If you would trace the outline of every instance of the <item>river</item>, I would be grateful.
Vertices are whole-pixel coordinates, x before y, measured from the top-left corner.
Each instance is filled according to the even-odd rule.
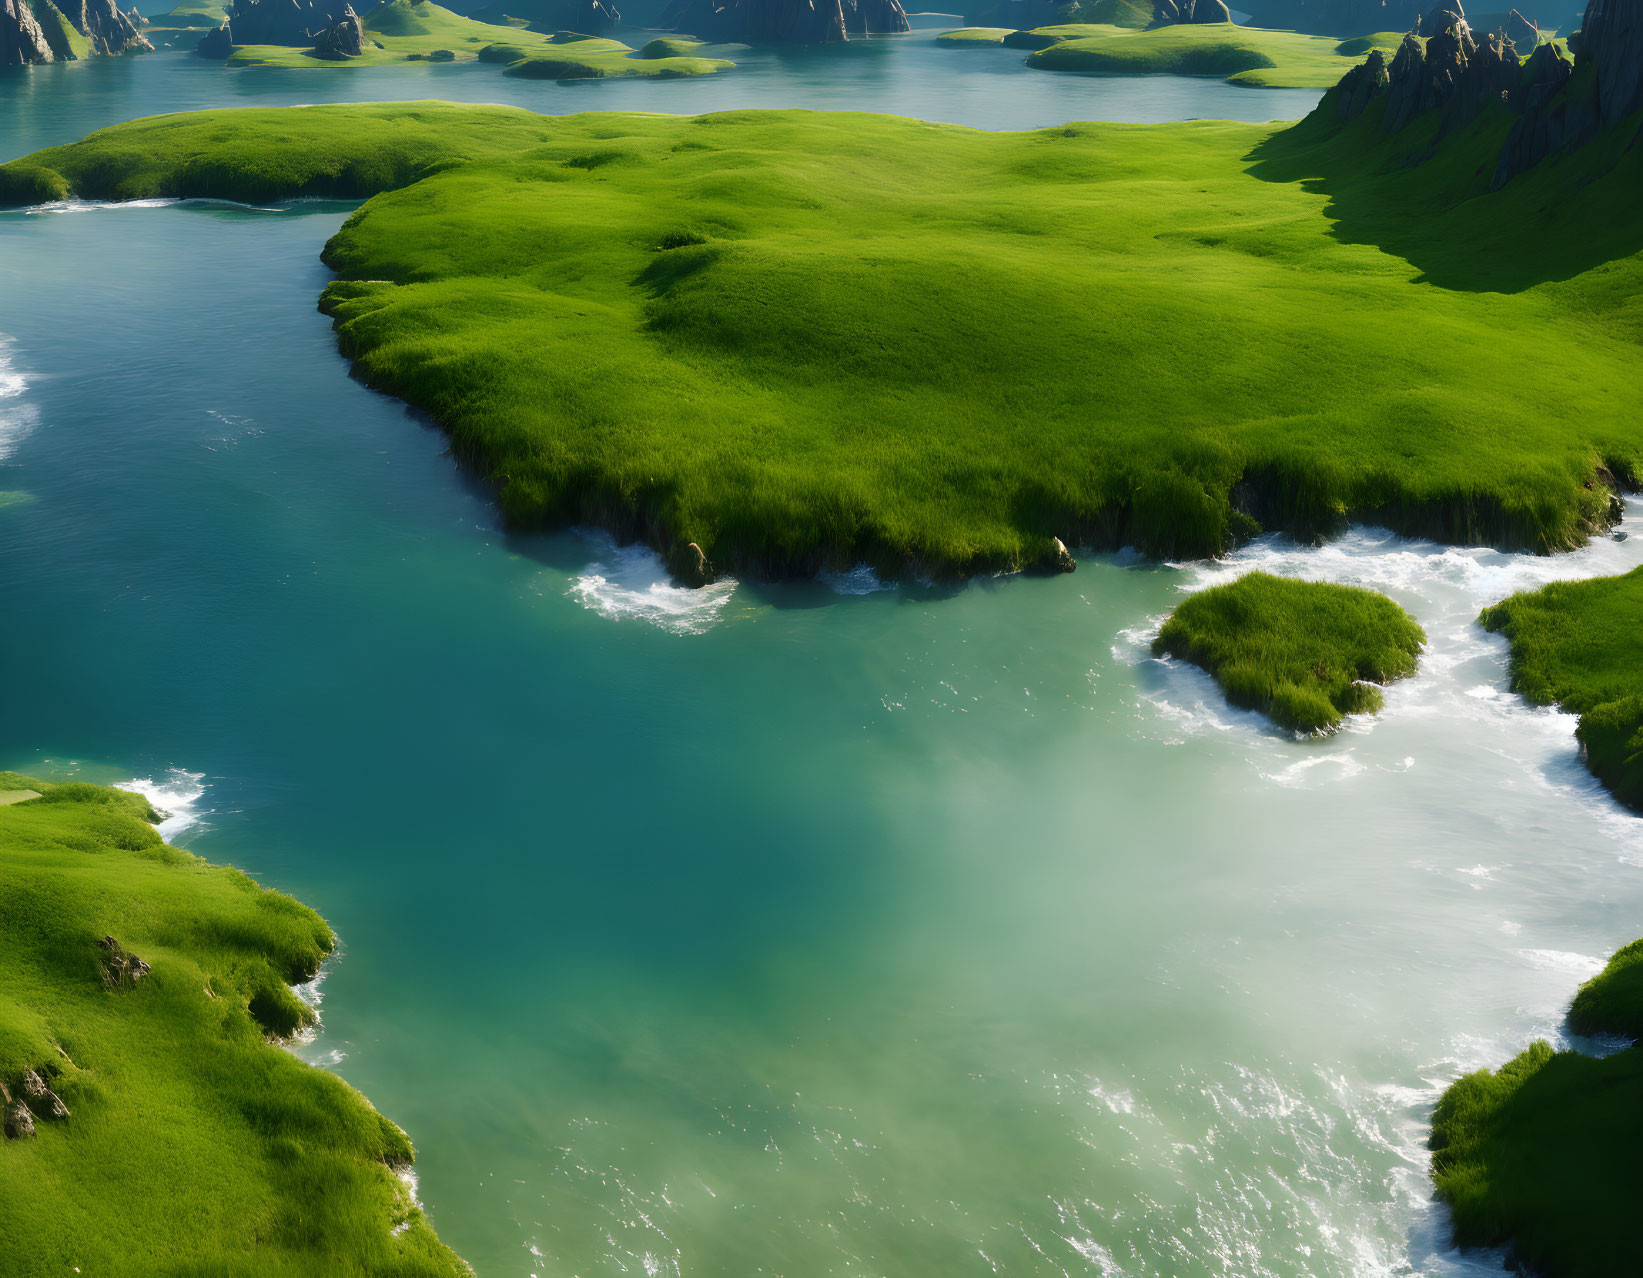
[[[1361,528],[1318,550],[1264,537],[1223,564],[1171,565],[1127,555],[1085,557],[1075,575],[884,589],[862,573],[823,583],[672,588],[651,555],[583,532],[513,538],[428,424],[351,380],[314,302],[327,277],[317,252],[347,209],[158,204],[0,213],[0,670],[6,671],[0,766],[148,784],[179,843],[304,899],[333,922],[343,946],[318,985],[324,1032],[302,1052],[357,1085],[418,1144],[421,1195],[442,1238],[489,1275],[1156,1275],[1160,1278],[1494,1274],[1501,1258],[1454,1253],[1426,1180],[1425,1123],[1442,1084],[1559,1030],[1567,998],[1609,951],[1643,932],[1643,831],[1583,771],[1567,718],[1507,693],[1504,644],[1472,624],[1479,607],[1523,586],[1643,563],[1643,539],[1608,538],[1558,559],[1444,548]],[[947,53],[921,36],[832,57],[767,55],[718,80],[554,86],[471,67],[237,73],[172,54],[0,74],[0,148],[11,156],[132,115],[206,105],[435,96],[560,110],[823,106],[894,110],[986,128],[1211,114],[1297,115],[1316,100],[1188,80],[1122,81],[1025,72],[1012,51]],[[1224,704],[1204,675],[1148,656],[1147,639],[1181,594],[1252,566],[1382,588],[1414,612],[1432,639],[1418,676],[1389,690],[1385,712],[1325,742],[1295,740]]]

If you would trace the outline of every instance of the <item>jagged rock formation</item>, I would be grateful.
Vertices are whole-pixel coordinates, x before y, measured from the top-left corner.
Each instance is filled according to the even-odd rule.
[[[312,45],[319,34],[337,23],[345,11],[352,13],[348,0],[235,0],[226,24],[232,45],[274,44],[299,47]],[[222,39],[212,32],[203,39],[197,49],[203,56],[218,56],[205,49],[207,41],[213,41],[212,48],[220,48]]]
[[[91,38],[98,53],[111,54],[152,50],[152,45],[141,32],[139,19],[133,10],[131,14],[123,13],[112,0],[54,0],[56,6],[79,32]]]
[[[692,34],[715,43],[774,43],[819,44],[846,41],[852,32],[863,35],[899,32],[910,29],[901,0],[674,0],[663,16],[663,26]]]
[[[197,44],[196,51],[200,56],[216,60],[225,60],[233,54],[234,40],[230,24],[226,23],[208,32]]]
[[[0,1108],[4,1111],[2,1128],[7,1139],[24,1139],[34,1136],[36,1120],[60,1121],[69,1119],[71,1112],[47,1082],[46,1067],[39,1069],[23,1069],[16,1096],[4,1082],[0,1082]]]
[[[1336,88],[1336,118],[1349,121],[1363,114],[1376,99],[1385,98],[1381,129],[1394,135],[1431,110],[1441,110],[1440,135],[1467,123],[1488,108],[1503,107],[1518,115],[1497,160],[1492,186],[1497,188],[1559,150],[1576,148],[1643,109],[1643,0],[1589,0],[1574,64],[1554,44],[1539,42],[1538,28],[1514,9],[1505,30],[1476,40],[1458,3],[1442,3],[1428,13],[1403,41],[1388,67],[1380,50],[1345,75]],[[1589,91],[1571,92],[1571,81],[1577,71],[1591,67]],[[1534,43],[1527,59],[1520,63],[1512,30]],[[1416,35],[1430,33],[1423,47]]]
[[[320,32],[315,38],[313,47],[316,57],[339,61],[360,56],[363,51],[365,38],[363,23],[350,5],[345,5],[344,10],[334,23]]]
[[[1231,15],[1227,5],[1221,0],[1155,0],[1152,27],[1181,24],[1202,24],[1231,22]]]
[[[109,55],[152,50],[152,45],[140,31],[142,20],[135,10],[125,13],[111,0],[0,0],[0,66],[16,66],[50,62],[75,57],[59,37],[58,46],[54,49],[50,36],[35,12],[37,5],[51,6],[53,22],[58,13],[78,32],[90,39],[95,53]]]
[[[841,0],[847,33],[854,35],[886,34],[910,31],[910,24],[905,10],[899,0]]]
[[[28,0],[0,0],[0,67],[53,62],[53,54],[45,33],[34,13]]]

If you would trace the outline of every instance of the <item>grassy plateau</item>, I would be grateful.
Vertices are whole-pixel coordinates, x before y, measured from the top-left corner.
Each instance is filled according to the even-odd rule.
[[[1169,74],[1223,78],[1235,84],[1257,87],[1327,88],[1361,60],[1371,46],[1392,53],[1402,39],[1402,33],[1384,33],[1343,43],[1334,38],[1221,23],[1217,24],[1179,24],[1144,30],[1115,26],[1075,25],[1041,28],[1028,34],[1051,40],[1035,46],[1027,58],[1028,66],[1053,71],[1128,75]]]
[[[0,1270],[8,1274],[129,1274],[439,1278],[469,1271],[435,1236],[395,1171],[413,1158],[408,1138],[343,1081],[270,1043],[313,1020],[288,983],[311,978],[335,941],[314,911],[243,876],[162,844],[146,800],[121,790],[0,773],[0,1098],[8,1134],[0,1138]]]
[[[1455,1240],[1461,1246],[1510,1246],[1516,1265],[1551,1278],[1603,1278],[1643,1272],[1643,1240],[1634,1215],[1643,1180],[1637,1151],[1643,1147],[1643,1050],[1635,1045],[1602,1059],[1572,1051],[1557,1052],[1539,1040],[1497,1071],[1482,1070],[1458,1079],[1441,1097],[1432,1121],[1433,1178],[1439,1194],[1452,1208]],[[1604,972],[1582,987],[1571,1012],[1571,1029],[1635,1037],[1643,1021],[1637,965],[1643,954],[1643,940],[1619,950]]]
[[[1626,805],[1643,811],[1643,568],[1622,576],[1553,584],[1535,592],[1518,594],[1483,611],[1480,620],[1486,629],[1503,634],[1511,644],[1512,688],[1538,704],[1553,704],[1581,716],[1577,734],[1590,770]]]
[[[1262,526],[1317,537],[1356,517],[1448,541],[1550,550],[1574,546],[1613,516],[1608,482],[1630,484],[1643,458],[1643,426],[1625,389],[1643,384],[1643,224],[1614,214],[1643,196],[1643,150],[1601,141],[1490,194],[1489,174],[1510,119],[1487,114],[1415,168],[1410,155],[1432,150],[1435,121],[1386,138],[1375,109],[1338,131],[1328,97],[1316,117],[1293,129],[1205,121],[1160,126],[1074,125],[1012,135],[863,114],[743,111],[687,118],[622,113],[549,118],[510,108],[414,103],[216,111],[140,120],[0,166],[0,202],[166,195],[266,200],[295,195],[370,196],[324,252],[338,276],[321,299],[360,377],[432,413],[451,433],[457,455],[493,481],[513,527],[592,522],[657,546],[686,581],[725,571],[791,576],[868,561],[882,572],[951,575],[1055,563],[1056,540],[1174,555],[1212,555]]]
[[[621,77],[672,77],[714,73],[735,65],[723,59],[701,57],[683,47],[692,42],[672,41],[680,49],[639,53],[619,41],[567,32],[540,34],[520,26],[487,24],[457,14],[427,0],[393,0],[368,11],[365,21],[365,46],[360,57],[342,60],[320,58],[309,48],[274,45],[238,45],[226,63],[234,67],[342,68],[391,64],[423,60],[455,61],[480,60],[507,64],[507,73],[536,78],[569,79]]]
[[[1265,713],[1280,725],[1301,732],[1327,732],[1339,727],[1345,715],[1378,711],[1383,702],[1380,685],[1414,674],[1426,636],[1420,626],[1394,601],[1366,589],[1282,578],[1254,571],[1229,584],[1194,593],[1176,608],[1153,643],[1154,651],[1192,662],[1210,672],[1233,704]]]

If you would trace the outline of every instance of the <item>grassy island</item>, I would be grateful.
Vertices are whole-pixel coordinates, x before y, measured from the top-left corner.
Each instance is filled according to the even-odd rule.
[[[1326,88],[1333,85],[1374,46],[1390,55],[1402,40],[1402,33],[1385,33],[1341,43],[1334,38],[1220,23],[1216,24],[1180,24],[1141,30],[1119,26],[1073,25],[1043,28],[1025,34],[1038,38],[1027,58],[1028,66],[1051,71],[1129,75],[1166,74],[1222,77],[1235,84],[1256,87]]]
[[[6,1207],[0,1215],[0,1269],[17,1274],[345,1275],[438,1278],[470,1272],[435,1236],[395,1172],[413,1158],[408,1138],[346,1083],[273,1045],[313,1019],[289,985],[311,977],[334,944],[330,930],[314,911],[235,872],[162,844],[147,800],[121,790],[0,773],[0,1107],[4,1112],[0,1167]]]
[[[1434,1112],[1431,1142],[1434,1185],[1453,1211],[1455,1241],[1462,1246],[1510,1246],[1518,1265],[1551,1278],[1602,1278],[1643,1271],[1643,1240],[1633,1215],[1643,1182],[1637,1151],[1643,1144],[1643,1049],[1635,1045],[1602,1059],[1572,1051],[1556,1052],[1542,1040],[1496,1071],[1482,1070],[1459,1079],[1447,1089]],[[1635,1037],[1639,1026],[1641,940],[1619,951],[1603,973],[1582,987],[1571,1013],[1571,1029]]]
[[[1602,142],[1489,193],[1489,174],[1509,120],[1487,117],[1445,139],[1439,156],[1411,168],[1410,149],[1432,150],[1431,130],[1385,137],[1365,119],[1340,132],[1329,117],[1287,129],[1216,121],[1148,126],[1078,124],[1011,135],[867,114],[743,110],[691,118],[612,113],[550,118],[511,108],[402,103],[215,111],[134,121],[0,166],[0,204],[65,197],[372,195],[325,251],[338,276],[321,300],[360,376],[436,416],[464,461],[492,480],[513,527],[595,523],[658,547],[686,581],[728,571],[780,577],[867,561],[883,573],[953,575],[1058,563],[1057,541],[1186,556],[1215,554],[1259,527],[1318,537],[1359,518],[1446,541],[1551,550],[1575,546],[1614,517],[1610,484],[1630,485],[1643,463],[1643,423],[1617,388],[1643,384],[1641,233],[1627,209],[1643,184],[1643,149]]]
[[[1384,703],[1379,685],[1414,674],[1426,634],[1396,602],[1366,589],[1282,578],[1254,571],[1227,585],[1209,588],[1187,598],[1165,623],[1154,643],[1154,651],[1192,662],[1210,672],[1234,706],[1262,711],[1282,726],[1303,732],[1333,731],[1348,714],[1375,712]]]
[[[727,60],[699,56],[700,43],[681,40],[654,41],[640,54],[620,41],[568,32],[541,34],[516,25],[493,25],[462,16],[427,0],[392,0],[366,12],[364,49],[360,56],[341,60],[320,57],[310,48],[275,45],[238,45],[226,63],[233,67],[344,68],[421,61],[487,61],[507,64],[507,73],[537,78],[569,79],[623,77],[672,77],[715,73],[735,65]]]
[[[1551,584],[1536,592],[1519,594],[1483,611],[1480,620],[1486,629],[1503,634],[1511,644],[1512,688],[1538,704],[1554,704],[1581,717],[1576,733],[1591,771],[1626,805],[1643,811],[1643,568],[1622,576]]]

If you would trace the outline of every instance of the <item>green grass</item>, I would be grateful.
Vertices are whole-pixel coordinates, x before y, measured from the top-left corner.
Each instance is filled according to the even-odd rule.
[[[152,19],[157,27],[178,28],[191,27],[208,28],[219,27],[229,14],[230,4],[223,0],[181,0],[171,10]]]
[[[1334,731],[1346,715],[1375,712],[1384,702],[1379,685],[1414,674],[1425,633],[1396,602],[1366,589],[1282,578],[1254,571],[1231,583],[1195,593],[1178,606],[1154,640],[1154,651],[1192,662],[1210,672],[1233,705],[1265,713],[1280,725],[1301,732]]]
[[[326,252],[339,277],[322,301],[361,377],[433,413],[452,433],[456,454],[490,478],[514,527],[593,521],[647,541],[682,566],[694,541],[719,570],[788,575],[865,561],[887,573],[959,574],[1052,562],[1055,539],[1174,555],[1215,554],[1256,524],[1316,537],[1355,517],[1443,540],[1551,550],[1576,545],[1610,513],[1603,468],[1629,483],[1643,460],[1643,424],[1615,387],[1643,384],[1643,226],[1616,214],[1643,195],[1643,150],[1605,141],[1488,193],[1504,112],[1449,136],[1437,158],[1409,167],[1431,132],[1383,136],[1375,108],[1342,132],[1326,103],[1319,120],[1291,130],[1210,121],[1158,126],[1080,125],[1007,135],[872,115],[738,111],[694,119],[617,113],[551,118],[511,109],[412,104],[222,111],[138,121],[0,167],[0,200],[203,194],[259,201],[286,195],[378,195],[350,219]]]
[[[1365,46],[1361,52],[1346,53],[1336,38],[1225,24],[1178,24],[1144,31],[1115,26],[1069,26],[1042,28],[1030,34],[1055,38],[1027,56],[1028,66],[1053,71],[1130,75],[1165,74],[1218,77],[1245,86],[1323,88],[1334,85],[1372,46],[1393,50],[1402,36],[1380,35],[1346,43]]]
[[[1504,634],[1511,643],[1512,688],[1538,704],[1553,704],[1581,716],[1577,734],[1591,771],[1625,804],[1643,811],[1643,568],[1619,577],[1551,584],[1536,592],[1519,594],[1483,611],[1480,620],[1487,630]]]
[[[1643,1272],[1643,1235],[1636,1227],[1636,1205],[1643,1186],[1636,1153],[1643,1145],[1643,1050],[1633,1048],[1605,1058],[1555,1051],[1539,1040],[1496,1072],[1480,1071],[1461,1078],[1445,1091],[1433,1115],[1433,1182],[1453,1213],[1455,1243],[1461,1246],[1511,1246],[1518,1262],[1530,1270],[1561,1278],[1605,1278]]]
[[[394,0],[366,12],[364,52],[356,59],[334,60],[317,57],[310,48],[270,45],[237,46],[227,64],[234,67],[338,68],[382,65],[425,60],[448,61],[480,60],[509,63],[508,73],[542,78],[651,77],[661,78],[712,73],[734,65],[723,59],[636,53],[619,41],[569,33],[541,34],[513,25],[493,25],[463,17],[427,0]]]
[[[936,37],[936,44],[946,48],[980,48],[1000,45],[1006,36],[1011,35],[1013,28],[969,27],[941,33]]]
[[[95,49],[92,39],[78,31],[63,13],[49,0],[29,0],[30,6],[45,35],[54,57],[59,61],[83,59],[94,55]]]
[[[1572,1004],[1569,1017],[1570,1028],[1576,1033],[1588,1035],[1611,1034],[1635,1040],[1643,1037],[1643,939],[1623,947],[1613,955],[1601,973],[1582,985]]]
[[[311,1016],[286,984],[312,975],[335,942],[314,911],[245,877],[166,846],[148,822],[154,815],[140,796],[84,783],[58,784],[0,772],[0,791],[37,790],[42,798],[0,806],[0,1080],[16,1102],[25,1070],[38,1070],[69,1109],[68,1119],[37,1118],[34,1138],[0,1139],[0,1184],[7,1186],[0,1221],[0,1269],[14,1274],[91,1274],[440,1276],[467,1272],[431,1231],[393,1169],[412,1158],[407,1137],[338,1077],[304,1064],[266,1039],[266,1029],[290,1030]],[[151,966],[146,976],[122,985],[111,979],[103,936]]]
[[[1643,1272],[1643,1236],[1636,1228],[1635,1207],[1643,1188],[1643,1169],[1636,1152],[1643,1147],[1643,1047],[1633,1046],[1602,1059],[1571,1051],[1557,1052],[1539,1040],[1496,1072],[1484,1070],[1460,1078],[1445,1091],[1432,1117],[1433,1178],[1438,1193],[1452,1208],[1455,1242],[1462,1246],[1510,1246],[1518,1266],[1557,1278],[1602,1278]],[[1581,987],[1570,1013],[1570,1027],[1577,1033],[1613,1033],[1636,1039],[1643,1030],[1643,943],[1640,939],[1617,952],[1602,973]]]

